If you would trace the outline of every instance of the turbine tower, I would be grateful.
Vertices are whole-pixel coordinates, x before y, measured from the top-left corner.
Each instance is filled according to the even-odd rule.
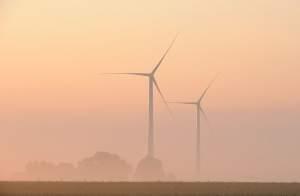
[[[139,73],[135,72],[127,73],[107,73],[105,74],[122,75],[140,76],[143,77],[148,78],[149,84],[149,92],[148,97],[149,95],[148,102],[149,100],[148,107],[148,135],[148,142],[147,157],[153,158],[155,156],[154,149],[154,88],[156,88],[161,97],[169,112],[171,113],[171,111],[165,98],[161,90],[155,77],[155,75],[157,71],[163,62],[170,50],[174,44],[177,38],[177,34],[169,46],[169,47],[159,61],[152,71],[153,72],[147,73]]]
[[[170,102],[173,103],[178,104],[191,105],[195,106],[196,110],[196,116],[197,120],[196,129],[196,145],[195,158],[195,172],[198,179],[200,172],[200,119],[201,113],[203,114],[204,118],[208,121],[207,115],[201,106],[201,103],[205,96],[207,92],[215,80],[217,78],[215,77],[209,84],[207,88],[204,91],[198,100],[194,102]]]

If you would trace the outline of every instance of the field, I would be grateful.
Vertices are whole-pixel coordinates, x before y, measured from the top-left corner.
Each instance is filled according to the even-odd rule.
[[[141,195],[150,196],[160,195],[165,196],[194,196],[198,195],[202,196],[222,196],[226,195],[243,196],[257,195],[262,196],[293,196],[300,195],[300,184],[296,183],[220,183],[214,183],[210,182],[204,183],[194,183],[182,182],[174,183],[160,182],[148,183],[126,182],[115,183],[81,182],[0,182],[0,196],[66,196],[74,195],[77,196],[97,196],[103,195],[108,196],[112,195],[121,196]]]

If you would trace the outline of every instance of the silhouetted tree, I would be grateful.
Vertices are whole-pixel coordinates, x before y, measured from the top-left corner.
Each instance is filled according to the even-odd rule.
[[[80,161],[79,162],[77,167],[75,167],[70,163],[62,163],[56,164],[49,162],[44,161],[40,161],[29,162],[26,166],[25,172],[19,173],[15,175],[16,178],[22,180],[33,180],[44,181],[71,180],[69,181],[75,180],[82,181],[80,180],[99,181],[124,181],[128,180],[131,173],[131,166],[125,161],[121,159],[118,155],[105,152],[97,152],[97,153]]]
[[[136,169],[135,176],[135,180],[142,181],[161,181],[165,180],[165,176],[163,166],[161,161],[155,158],[147,156],[148,157],[146,157],[140,161]]]
[[[129,176],[131,172],[131,167],[127,162],[123,160],[117,155],[105,152],[97,152],[94,156],[86,158],[79,162],[78,167],[78,171],[81,178],[100,181],[123,181],[128,180]]]

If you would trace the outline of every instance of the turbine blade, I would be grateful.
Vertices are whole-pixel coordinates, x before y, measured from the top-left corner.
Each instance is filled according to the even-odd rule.
[[[197,105],[197,103],[193,102],[170,102],[168,103],[179,104],[192,105]]]
[[[208,86],[204,91],[198,101],[199,104],[205,96],[207,92],[215,81],[218,75],[218,73],[214,78],[209,84]]]
[[[178,36],[178,34],[177,34],[166,51],[156,66],[152,72],[152,74],[156,74],[155,73],[158,69],[164,60],[167,55],[174,44]]]
[[[153,82],[162,99],[168,111],[171,116],[173,115],[171,110],[166,99],[165,98],[165,97],[162,92],[155,78],[153,78]]]
[[[206,113],[205,112],[200,105],[199,109],[200,111],[203,115],[205,120],[208,124],[209,129],[211,130],[211,124]]]
[[[143,73],[102,73],[102,75],[129,75],[144,76],[149,76],[149,74]]]

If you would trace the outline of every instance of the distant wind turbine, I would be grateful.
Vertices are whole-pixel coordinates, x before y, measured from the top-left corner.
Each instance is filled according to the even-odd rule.
[[[201,103],[211,86],[216,79],[216,76],[209,84],[200,97],[196,102],[169,102],[171,103],[188,105],[192,105],[196,106],[197,121],[196,134],[196,157],[195,162],[196,160],[195,166],[195,170],[197,178],[199,176],[200,168],[200,114],[202,113],[207,122],[209,122],[208,119],[208,118],[205,112],[201,106]]]
[[[154,86],[156,88],[168,110],[171,114],[171,111],[165,98],[159,86],[157,80],[156,82],[155,74],[167,55],[174,44],[177,38],[177,34],[169,46],[169,47],[161,58],[158,63],[150,73],[138,73],[134,72],[128,73],[106,73],[104,74],[123,75],[129,75],[147,77],[149,81],[149,102],[148,129],[148,143],[147,156],[151,158],[154,158]]]

